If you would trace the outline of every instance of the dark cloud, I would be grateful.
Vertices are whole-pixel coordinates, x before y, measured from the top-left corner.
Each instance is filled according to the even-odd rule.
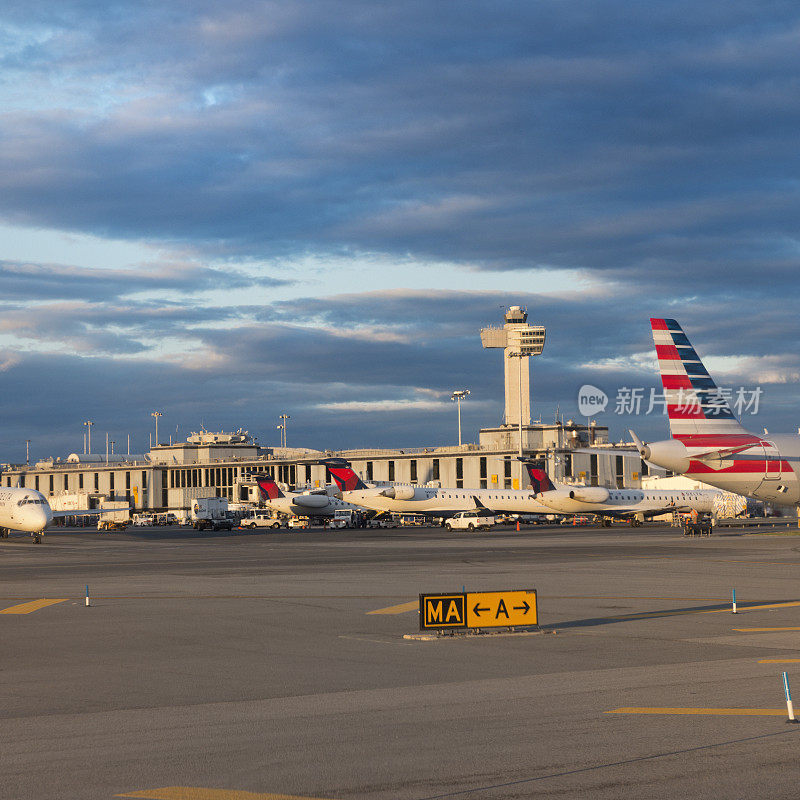
[[[770,428],[795,429],[798,257],[797,41],[800,10],[790,2],[639,3],[631,0],[506,2],[456,4],[343,2],[186,4],[32,0],[0,11],[4,98],[0,214],[6,222],[189,247],[199,263],[172,263],[119,271],[1,261],[3,340],[79,356],[16,352],[2,359],[8,447],[17,451],[31,429],[68,451],[64,430],[91,413],[106,427],[117,425],[121,407],[139,439],[147,433],[151,406],[163,405],[178,425],[253,426],[271,437],[278,412],[290,411],[298,440],[310,446],[417,445],[453,440],[444,412],[422,412],[413,404],[467,385],[473,393],[464,410],[466,428],[498,423],[503,409],[500,354],[481,351],[477,329],[500,321],[500,306],[522,302],[549,329],[545,354],[535,362],[534,405],[546,420],[559,410],[574,417],[577,388],[588,381],[614,395],[620,386],[656,387],[648,316],[677,316],[701,354],[720,363],[725,381],[766,384],[763,411]],[[382,255],[381,277],[408,287],[407,264],[444,261],[463,265],[463,280],[446,293],[423,286],[370,293],[376,278],[365,271],[360,293],[341,295],[334,266],[325,277],[329,295],[255,305],[225,306],[213,291],[279,288],[275,263],[296,265],[287,279],[304,285],[303,257]],[[517,270],[519,292],[471,292],[475,270]],[[576,289],[549,294],[553,267],[576,275]],[[411,404],[392,413],[339,404],[392,401]],[[663,419],[634,420],[644,435],[664,435]],[[620,436],[628,421],[609,410],[605,419]],[[59,397],[41,392],[44,375]]]
[[[0,170],[0,208],[9,219],[119,235],[203,241],[249,255],[355,249],[444,257],[494,268],[550,265],[608,270],[623,275],[650,273],[679,287],[681,278],[699,274],[707,289],[723,277],[742,288],[757,263],[762,274],[779,277],[798,263],[791,246],[799,207],[792,177],[800,167],[794,135],[798,127],[796,36],[800,12],[789,3],[674,4],[658,7],[620,0],[604,2],[474,3],[442,10],[423,2],[384,7],[358,2],[259,3],[195,4],[189,13],[180,4],[110,5],[70,3],[5,12],[18,24],[34,23],[52,34],[29,47],[17,70],[65,73],[77,82],[105,75],[115,102],[69,111],[18,109],[4,117],[5,169]]]
[[[206,291],[258,287],[274,287],[288,285],[291,281],[264,276],[249,276],[237,270],[218,269],[186,264],[165,264],[147,268],[125,269],[91,269],[65,265],[20,263],[0,260],[0,279],[3,289],[3,300],[28,300],[39,301],[56,299],[112,302],[127,296],[145,292],[176,292],[182,294],[194,294]]]

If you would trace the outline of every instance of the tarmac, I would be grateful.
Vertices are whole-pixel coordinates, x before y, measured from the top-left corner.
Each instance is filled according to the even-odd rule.
[[[197,533],[189,529],[130,529],[124,533],[56,529],[35,546],[21,534],[0,542],[0,796],[14,800],[108,800],[119,796],[159,800],[274,800],[284,798],[431,800],[442,798],[796,798],[800,725],[788,725],[782,672],[800,699],[800,539],[796,530],[745,533],[732,529],[706,538],[685,538],[677,530],[648,524],[640,529],[535,527],[466,534],[437,529]],[[536,589],[541,633],[403,639],[419,630],[418,593]],[[736,591],[738,614],[731,613],[732,590]]]

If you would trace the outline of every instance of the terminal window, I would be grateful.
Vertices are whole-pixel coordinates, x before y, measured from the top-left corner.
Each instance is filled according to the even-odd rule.
[[[440,463],[439,459],[433,459],[432,466],[432,480],[440,480]]]
[[[487,457],[480,457],[479,461],[480,475],[479,473],[480,481],[479,488],[483,489],[487,488]]]
[[[395,481],[395,461],[388,461],[388,481]]]
[[[83,473],[79,473],[78,478],[78,488],[83,490],[84,486],[84,477]]]
[[[373,462],[369,460],[366,464],[366,473],[367,481],[373,481]]]
[[[504,464],[504,489],[510,489],[512,485],[511,473],[512,471],[512,465],[510,459],[505,459]]]
[[[410,460],[410,482],[417,482],[417,460]]]
[[[456,488],[463,488],[463,458],[456,458]]]

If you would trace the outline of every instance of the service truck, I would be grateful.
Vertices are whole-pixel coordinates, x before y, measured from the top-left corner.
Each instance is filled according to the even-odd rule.
[[[98,507],[103,510],[112,509],[120,509],[101,514],[97,523],[97,529],[106,531],[115,530],[125,530],[131,520],[129,503],[124,501],[101,500]]]
[[[223,497],[205,497],[192,500],[191,513],[192,526],[197,530],[204,530],[208,529],[215,530],[232,530],[233,522],[228,513],[228,499]]]

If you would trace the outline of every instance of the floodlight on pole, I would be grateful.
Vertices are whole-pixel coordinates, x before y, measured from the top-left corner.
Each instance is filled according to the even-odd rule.
[[[88,420],[83,423],[86,428],[86,443],[85,452],[91,453],[91,427],[94,423]]]
[[[282,429],[282,445],[284,448],[287,447],[287,426],[286,421],[290,418],[290,415],[284,413],[278,416],[282,421],[282,425],[280,426]]]
[[[461,412],[461,400],[470,395],[470,390],[468,389],[454,390],[451,395],[451,401],[456,401],[458,410],[458,443],[460,447],[462,443]]]
[[[155,446],[158,446],[159,442],[158,431],[158,418],[164,415],[161,413],[163,412],[155,411],[150,413],[155,421]]]

